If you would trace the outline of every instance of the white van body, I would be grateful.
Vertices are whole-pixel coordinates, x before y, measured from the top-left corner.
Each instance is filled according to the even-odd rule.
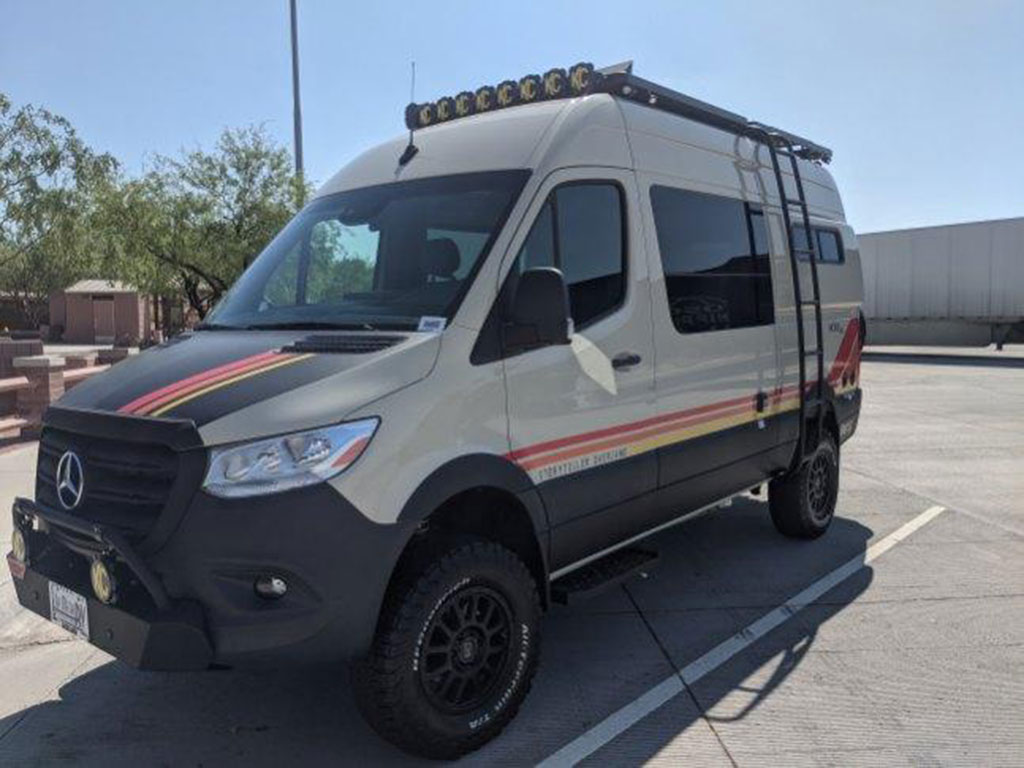
[[[533,173],[451,325],[441,334],[413,334],[409,340],[424,372],[424,379],[344,415],[347,420],[383,414],[384,425],[354,470],[333,481],[341,493],[376,522],[393,523],[423,480],[453,460],[469,454],[509,455],[524,447],[767,392],[793,390],[799,376],[790,265],[778,197],[765,145],[602,93],[562,102],[549,102],[470,117],[416,132],[417,157],[404,168],[395,165],[408,140],[402,136],[360,155],[323,186],[316,195],[436,175],[525,167]],[[468,358],[501,286],[549,191],[568,182],[607,180],[621,185],[627,208],[628,289],[621,309],[575,335],[571,348],[554,347],[483,365],[472,365]],[[672,326],[649,197],[650,187],[659,184],[747,201],[765,208],[770,234],[775,324],[686,336]],[[842,235],[846,263],[819,266],[826,359],[831,365],[861,303],[863,291],[856,235],[846,223],[837,188],[824,166],[800,160],[812,223],[837,229]],[[302,419],[305,397],[289,392],[216,420],[200,430],[207,444],[235,442],[251,435],[251,419],[257,408],[269,434],[319,425],[319,413]],[[547,508],[552,534],[551,571],[560,574],[594,554],[592,541],[600,540],[599,552],[615,544],[614,537],[590,537],[584,529],[604,524],[570,501],[567,509]],[[753,417],[754,412],[628,445],[629,456],[652,452],[669,441],[707,433]],[[600,448],[579,461],[527,470],[535,483],[570,477],[598,463],[615,460]],[[360,392],[359,368],[312,385],[307,399],[318,401],[326,390]],[[641,365],[613,375],[610,360],[627,349],[641,354]],[[762,479],[739,473],[721,496],[745,491]],[[608,499],[635,497],[638,483],[630,481]],[[793,396],[773,406],[773,414],[791,411],[797,406]],[[643,468],[652,491],[657,470],[652,462]],[[583,488],[567,486],[559,497],[585,494]],[[805,318],[807,338],[815,338],[810,314]],[[411,349],[391,349],[405,364]],[[835,391],[841,397],[857,387],[851,382]],[[364,374],[379,378],[379,362]],[[723,465],[747,457],[725,455]],[[680,514],[693,508],[683,502]]]
[[[535,665],[539,613],[550,603],[627,576],[651,557],[630,545],[665,526],[768,482],[772,519],[784,534],[809,538],[823,535],[833,515],[839,475],[839,446],[854,433],[859,416],[862,282],[857,242],[830,174],[816,161],[797,159],[803,195],[783,163],[784,198],[803,199],[814,236],[819,304],[810,260],[795,258],[769,144],[610,92],[589,92],[440,122],[373,148],[342,168],[252,265],[203,326],[75,387],[44,417],[35,500],[17,499],[11,569],[21,604],[66,626],[43,597],[57,591],[80,609],[73,630],[137,667],[183,670],[262,659],[348,658],[357,663],[363,708],[378,731],[410,751],[435,757],[462,755],[497,735],[525,697]],[[508,202],[486,232],[454,231],[451,221],[477,216],[483,205],[473,195],[394,235],[375,212],[354,235],[356,198],[499,177]],[[377,294],[385,251],[401,279],[419,291],[451,292],[450,313],[383,329],[366,322],[330,326],[331,308]],[[310,283],[312,222],[339,225],[339,239],[319,242],[333,268],[362,248],[375,269],[370,290]],[[817,381],[818,305],[821,311],[822,387]],[[260,317],[300,317],[317,322],[255,323]],[[805,308],[798,312],[792,270],[796,263]],[[808,366],[801,382],[799,316]]]

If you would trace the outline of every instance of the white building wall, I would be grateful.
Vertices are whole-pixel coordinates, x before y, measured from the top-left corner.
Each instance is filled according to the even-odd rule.
[[[1024,323],[1024,217],[1020,218],[864,234],[859,237],[865,292],[865,313],[868,319],[869,343],[955,343],[986,344],[997,339],[1002,331]]]

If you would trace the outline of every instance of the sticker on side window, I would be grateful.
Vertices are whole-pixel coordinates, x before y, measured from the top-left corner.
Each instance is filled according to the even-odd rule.
[[[434,316],[421,316],[417,330],[420,332],[439,333],[443,331],[446,325],[446,318]]]

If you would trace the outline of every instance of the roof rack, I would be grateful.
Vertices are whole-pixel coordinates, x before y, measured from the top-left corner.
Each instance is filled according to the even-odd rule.
[[[632,61],[628,61],[595,71],[601,76],[592,78],[588,93],[607,93],[674,114],[764,143],[770,143],[777,147],[791,148],[795,155],[808,160],[829,163],[833,152],[828,148],[792,133],[757,122],[636,76],[632,74]]]

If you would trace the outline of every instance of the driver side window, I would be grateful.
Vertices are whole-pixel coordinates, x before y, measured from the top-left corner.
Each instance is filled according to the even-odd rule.
[[[513,272],[517,275],[535,267],[555,267],[561,269],[568,288],[572,319],[577,330],[608,314],[621,305],[625,296],[625,258],[622,192],[618,186],[609,182],[582,182],[562,185],[554,190],[537,216],[529,234],[521,247]]]

